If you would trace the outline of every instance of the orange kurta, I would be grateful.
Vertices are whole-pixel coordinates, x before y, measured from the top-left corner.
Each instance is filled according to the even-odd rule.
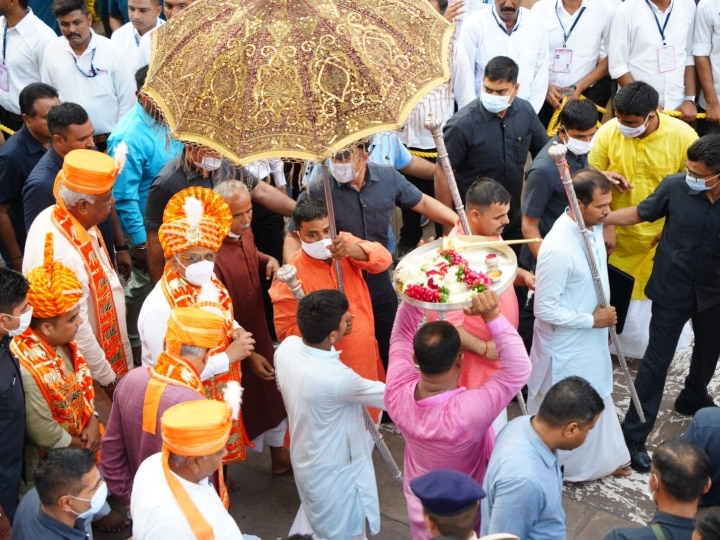
[[[340,258],[344,291],[349,301],[349,311],[354,315],[352,331],[340,339],[335,345],[343,362],[361,376],[374,381],[385,381],[385,376],[374,331],[374,321],[370,295],[362,272],[379,273],[387,270],[393,260],[390,254],[380,243],[362,240],[348,233],[339,233],[345,240],[359,245],[368,255],[369,261],[360,261],[350,258]],[[297,278],[301,283],[305,294],[322,289],[337,289],[337,277],[334,261],[330,259],[323,261],[311,258],[299,249],[288,262],[297,268]],[[269,291],[274,307],[274,320],[277,336],[280,341],[291,335],[300,336],[296,318],[297,302],[286,283],[275,280]]]

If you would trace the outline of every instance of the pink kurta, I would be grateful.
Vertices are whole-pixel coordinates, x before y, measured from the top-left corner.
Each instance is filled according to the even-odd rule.
[[[500,357],[498,372],[479,388],[471,390],[462,387],[425,399],[416,401],[414,393],[421,376],[413,359],[412,341],[422,317],[422,311],[403,302],[397,313],[390,345],[390,360],[387,378],[385,398],[386,408],[405,438],[404,487],[413,540],[429,540],[431,536],[424,522],[420,501],[409,491],[409,483],[413,478],[441,467],[461,471],[482,483],[494,442],[494,432],[488,430],[494,420],[526,382],[530,373],[531,366],[521,338],[507,319],[502,315],[486,325],[495,340]]]

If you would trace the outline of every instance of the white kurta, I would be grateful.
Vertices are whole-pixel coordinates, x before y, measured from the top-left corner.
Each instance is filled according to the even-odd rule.
[[[337,350],[325,351],[305,345],[298,336],[290,336],[283,341],[275,353],[276,379],[287,409],[291,435],[290,449],[294,475],[302,504],[317,538],[332,539],[349,538],[364,535],[366,518],[372,534],[376,534],[380,527],[379,503],[373,463],[363,419],[362,407],[366,405],[383,409],[384,383],[364,379],[342,363]]]
[[[133,522],[132,531],[134,540],[195,540],[196,538],[186,517],[171,491],[164,474],[161,461],[162,453],[156,453],[147,458],[140,466],[135,477],[131,497],[131,511]],[[206,479],[198,483],[188,481],[172,473],[180,482],[199,511],[213,528],[215,540],[242,540],[243,537],[237,524],[225,508],[213,485]]]
[[[561,215],[543,241],[539,254],[536,270],[536,286],[534,312],[536,317],[532,348],[530,356],[533,368],[528,384],[529,397],[535,397],[547,373],[551,371],[551,385],[572,374],[586,378],[603,398],[611,394],[613,389],[612,368],[608,344],[608,328],[593,328],[593,312],[600,303],[577,224],[565,212]],[[607,270],[607,256],[602,234],[602,226],[597,225],[588,233],[594,249],[605,294],[609,299],[609,288]]]
[[[528,412],[536,414],[545,394],[552,385],[569,376],[579,376],[587,379],[604,400],[605,408],[596,425],[583,445],[576,449],[558,454],[564,469],[564,481],[582,482],[603,477],[628,464],[630,460],[612,399],[613,379],[612,366],[608,345],[608,328],[593,328],[592,312],[600,303],[578,226],[565,212],[557,220],[541,246],[536,269],[535,315],[536,319],[530,357],[533,367],[529,381]],[[589,238],[594,250],[605,295],[609,298],[606,252],[601,225],[596,225],[589,232]]]
[[[133,76],[136,71],[147,64],[144,60],[141,48],[142,38],[149,35],[166,22],[158,17],[155,27],[149,30],[144,36],[140,36],[131,21],[113,32],[111,36],[111,41],[119,46],[128,65],[131,69]]]
[[[98,318],[94,300],[89,298],[90,290],[88,284],[90,279],[86,270],[84,259],[71,243],[61,234],[52,222],[52,213],[55,207],[51,206],[40,212],[28,231],[23,262],[23,272],[26,276],[32,269],[43,265],[45,237],[48,232],[53,233],[54,247],[54,260],[62,263],[73,271],[82,285],[83,293],[79,313],[82,321],[75,338],[79,351],[88,363],[94,380],[103,385],[111,384],[115,380],[116,376],[106,357],[103,349],[95,336],[99,333]],[[128,368],[132,367],[132,351],[127,332],[124,289],[106,253],[99,245],[97,229],[90,229],[89,233],[96,253],[111,286],[118,324],[118,331],[121,337]]]
[[[141,360],[143,366],[150,367],[155,365],[160,354],[164,349],[165,336],[167,331],[167,322],[170,317],[172,309],[168,302],[162,287],[162,282],[158,281],[143,303],[138,318],[137,326],[141,344]],[[207,380],[216,374],[223,373],[229,370],[229,358],[226,352],[211,355],[201,375],[201,380]],[[239,327],[236,321],[234,326]]]

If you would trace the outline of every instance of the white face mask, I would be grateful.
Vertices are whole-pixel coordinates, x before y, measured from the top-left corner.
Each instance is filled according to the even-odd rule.
[[[221,167],[222,163],[222,159],[217,157],[209,156],[204,156],[201,162],[193,162],[197,167],[204,170],[208,172],[212,172],[217,170]]]
[[[352,163],[337,163],[331,162],[330,171],[332,175],[338,183],[343,184],[349,183],[354,179],[355,175]]]
[[[586,141],[574,138],[567,135],[568,139],[566,145],[569,151],[575,155],[580,156],[588,154],[591,149],[593,140],[589,141]]]
[[[686,184],[694,191],[701,192],[711,190],[717,186],[718,182],[717,182],[711,186],[706,186],[706,181],[711,180],[716,178],[720,175],[715,175],[706,179],[698,178],[693,176],[689,173],[686,173]]]
[[[301,246],[303,251],[310,257],[319,260],[326,260],[331,257],[331,253],[328,247],[331,243],[331,239],[324,239],[311,243],[307,243],[301,240]]]
[[[642,125],[635,127],[629,127],[624,125],[618,121],[618,127],[622,135],[628,138],[635,138],[643,134],[647,128],[650,116],[648,115]]]
[[[21,334],[29,327],[32,317],[33,313],[33,309],[31,306],[27,311],[18,316],[7,314],[6,315],[10,317],[19,319],[19,324],[18,328],[12,330],[8,330],[8,336],[13,337]]]
[[[78,513],[71,509],[76,514],[78,518],[86,519],[98,513],[106,501],[108,493],[107,483],[103,482],[93,495],[91,499],[89,499],[68,495],[73,498],[81,501],[90,502],[90,508],[84,512]]]
[[[481,103],[488,112],[496,114],[506,110],[510,105],[510,101],[512,97],[512,93],[508,95],[504,96],[486,93],[484,90],[481,90],[481,97],[480,95]]]
[[[185,270],[185,280],[196,286],[201,287],[210,281],[214,271],[214,262],[205,260],[185,266],[180,262],[179,258],[175,258],[178,262]]]

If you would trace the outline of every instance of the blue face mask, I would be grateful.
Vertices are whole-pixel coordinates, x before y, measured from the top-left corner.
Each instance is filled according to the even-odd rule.
[[[504,96],[499,95],[489,94],[482,90],[480,95],[481,103],[488,112],[495,114],[499,113],[505,110],[510,106],[512,94]]]
[[[717,186],[718,182],[717,182],[711,186],[707,186],[706,182],[713,179],[718,177],[720,174],[717,174],[707,179],[697,178],[693,176],[689,173],[686,173],[685,181],[689,188],[694,191],[701,192],[710,190]]]

